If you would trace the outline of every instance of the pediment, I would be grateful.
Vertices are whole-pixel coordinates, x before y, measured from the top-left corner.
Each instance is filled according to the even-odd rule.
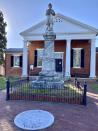
[[[53,29],[54,27],[54,32],[57,34],[84,34],[82,33],[86,34],[93,33],[97,34],[98,30],[95,28],[80,22],[71,18],[64,16],[60,14],[57,14],[54,18],[54,25]],[[20,33],[20,35],[24,37],[27,36],[41,35],[45,33],[46,26],[45,22],[46,24],[46,20],[45,20],[41,22],[34,26],[33,26],[30,28]]]

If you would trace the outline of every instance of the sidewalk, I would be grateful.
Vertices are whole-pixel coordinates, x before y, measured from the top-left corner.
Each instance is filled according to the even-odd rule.
[[[43,131],[98,131],[98,94],[94,94],[91,90],[87,90],[89,91],[88,96],[89,94],[88,103],[87,107],[80,105],[75,105],[60,103],[41,102],[25,101],[6,101],[5,98],[5,94],[4,90],[2,93],[0,90],[0,131],[22,131],[22,129],[20,129],[15,126],[13,121],[16,115],[21,112],[27,110],[35,109],[39,109],[46,110],[50,112],[54,115],[55,119],[55,120],[54,124],[50,127],[46,129],[42,130]]]

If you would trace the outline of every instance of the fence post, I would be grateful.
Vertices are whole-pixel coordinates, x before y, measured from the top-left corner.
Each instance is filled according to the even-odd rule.
[[[83,100],[82,104],[85,106],[87,105],[87,83],[85,81],[84,85],[84,89]]]
[[[10,100],[10,83],[9,78],[6,82],[6,100]]]
[[[29,76],[27,76],[27,81],[29,81]]]
[[[77,78],[75,78],[75,86],[77,86]]]

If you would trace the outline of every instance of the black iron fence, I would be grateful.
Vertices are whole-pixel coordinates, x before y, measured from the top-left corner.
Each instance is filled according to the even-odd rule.
[[[87,86],[86,81],[82,87],[81,84],[77,81],[75,81],[75,84],[69,83],[65,83],[64,87],[58,87],[60,86],[56,87],[57,88],[51,86],[45,87],[45,85],[42,87],[39,86],[35,88],[33,85],[32,80],[26,79],[23,79],[19,80],[11,82],[8,80],[7,79],[6,88],[7,92],[6,93],[6,100],[27,100],[44,101],[61,102],[71,103],[76,104],[81,104],[86,105],[86,98]]]

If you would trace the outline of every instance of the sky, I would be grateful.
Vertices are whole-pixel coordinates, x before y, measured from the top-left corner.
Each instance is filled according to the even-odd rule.
[[[54,9],[56,13],[60,13],[64,15],[72,18],[84,23],[92,26],[98,29],[98,0],[0,0],[0,10],[3,12],[5,20],[7,24],[7,40],[8,40],[7,44],[7,48],[19,48],[23,47],[23,40],[19,33],[45,19],[46,18],[45,14],[47,7],[48,3],[52,3]],[[97,47],[98,45],[98,41],[96,45]]]

